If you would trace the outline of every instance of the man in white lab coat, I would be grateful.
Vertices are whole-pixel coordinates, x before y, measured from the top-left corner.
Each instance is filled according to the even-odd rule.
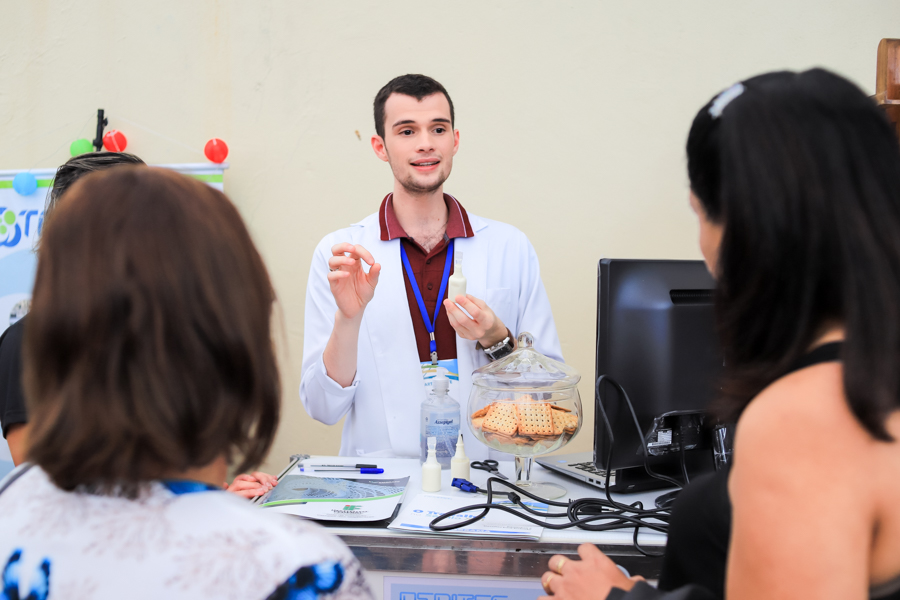
[[[469,214],[456,199],[442,191],[460,142],[451,99],[441,84],[424,75],[404,75],[389,82],[376,96],[374,109],[377,134],[370,139],[376,155],[391,166],[394,176],[394,191],[385,197],[378,212],[349,227],[327,235],[315,248],[306,295],[303,367],[299,395],[310,416],[329,425],[345,417],[340,454],[344,456],[375,457],[419,457],[419,409],[436,362],[454,375],[450,393],[461,405],[462,422],[466,422],[472,371],[513,351],[517,334],[527,331],[534,335],[536,350],[562,361],[558,336],[534,249],[524,234],[512,226]],[[447,275],[454,272],[453,253],[464,258],[461,267],[467,281],[467,295],[446,299]],[[466,434],[466,453],[473,458],[488,458],[490,449]]]

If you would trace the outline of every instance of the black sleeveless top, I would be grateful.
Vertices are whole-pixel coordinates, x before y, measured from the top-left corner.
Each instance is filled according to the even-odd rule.
[[[728,492],[728,471],[724,470],[697,478],[680,493],[674,506],[670,522],[663,568],[659,583],[659,590],[673,590],[692,584],[703,588],[717,598],[724,598],[728,547],[730,538],[731,508]],[[820,346],[799,359],[787,373],[820,363],[839,361],[842,343],[835,342]],[[870,599],[900,600],[900,577],[891,582],[870,590]]]

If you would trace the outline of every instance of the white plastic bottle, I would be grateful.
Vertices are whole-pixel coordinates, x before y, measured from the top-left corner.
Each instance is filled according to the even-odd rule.
[[[427,459],[422,466],[422,490],[425,492],[438,492],[441,488],[441,467],[436,458],[436,437],[429,437],[427,440]]]
[[[465,297],[467,281],[462,271],[463,252],[459,251],[454,251],[454,271],[448,280],[448,299],[454,302],[458,294]]]
[[[420,423],[420,461],[424,462],[427,457],[426,439],[430,437],[436,437],[436,457],[442,469],[449,469],[455,450],[455,445],[460,431],[461,413],[459,403],[448,394],[449,388],[449,380],[446,375],[446,369],[439,367],[431,390],[421,406]]]
[[[470,478],[470,465],[469,458],[466,456],[465,451],[462,432],[460,434],[456,446],[456,453],[451,462],[451,478],[461,478],[467,480]]]

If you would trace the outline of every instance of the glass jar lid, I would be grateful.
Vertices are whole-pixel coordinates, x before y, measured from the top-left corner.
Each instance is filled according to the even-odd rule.
[[[543,355],[534,348],[534,339],[531,333],[523,332],[517,337],[518,347],[510,355],[475,370],[472,376],[473,385],[494,390],[522,391],[535,389],[548,390],[562,390],[576,387],[581,378],[580,374],[571,366]]]

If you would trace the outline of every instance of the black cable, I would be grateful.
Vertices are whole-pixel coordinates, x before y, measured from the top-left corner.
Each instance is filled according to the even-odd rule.
[[[649,452],[632,403],[622,386],[606,375],[601,375],[596,382],[597,403],[610,441],[610,448],[605,461],[605,481],[604,488],[606,499],[584,498],[569,501],[564,503],[541,498],[504,479],[489,477],[486,490],[465,482],[476,491],[487,494],[487,503],[471,505],[450,511],[432,520],[428,526],[435,531],[449,531],[474,524],[482,519],[493,509],[513,514],[524,520],[547,529],[560,530],[576,527],[590,531],[606,531],[630,527],[634,527],[633,544],[636,550],[648,557],[661,557],[665,553],[652,553],[642,548],[638,542],[638,535],[641,527],[667,534],[670,514],[668,509],[644,509],[641,502],[626,504],[613,500],[610,491],[611,460],[614,440],[611,424],[599,395],[600,384],[605,380],[616,388],[627,404],[640,439],[643,451],[643,466],[648,475],[680,488],[684,487],[676,479],[654,472],[649,465]],[[567,508],[565,513],[544,513],[536,511],[525,505],[518,493],[551,506]],[[506,493],[508,500],[525,512],[506,506],[492,503],[495,484],[505,486],[515,491]],[[482,510],[477,516],[449,525],[442,525],[438,523],[456,515],[478,509]],[[556,524],[532,517],[532,515],[548,518],[568,518],[569,522]],[[687,478],[682,435],[682,464],[686,483]]]
[[[575,527],[591,531],[603,531],[620,529],[624,526],[646,527],[664,533],[668,530],[668,514],[658,510],[654,511],[660,513],[656,518],[663,523],[656,523],[645,521],[645,517],[627,515],[634,510],[621,511],[613,509],[603,499],[585,498],[564,503],[543,499],[507,481],[492,477],[488,480],[488,490],[477,489],[487,494],[487,502],[459,508],[443,514],[432,520],[429,526],[433,531],[448,531],[474,524],[483,518],[489,510],[494,509],[512,514],[529,522],[548,529],[559,530]],[[544,513],[535,511],[523,503],[517,493],[511,492],[507,494],[508,499],[526,512],[546,518],[555,517],[567,517],[570,521],[566,523],[551,523],[532,517],[508,506],[493,504],[494,484],[503,485],[522,493],[535,500],[555,506],[566,506],[566,513]],[[442,521],[455,515],[480,509],[481,513],[469,519],[449,525],[438,525]],[[597,521],[609,521],[609,523],[591,525]],[[582,518],[582,514],[590,515]]]
[[[604,488],[607,501],[620,510],[634,510],[633,508],[614,501],[611,496],[610,491],[611,462],[614,446],[614,436],[609,419],[600,395],[600,384],[605,381],[614,386],[626,402],[633,419],[643,451],[643,465],[649,476],[671,483],[680,489],[683,487],[674,479],[658,475],[650,468],[648,463],[649,451],[632,404],[623,387],[606,374],[599,376],[595,384],[595,390],[597,401],[610,442],[609,451],[607,455],[604,467],[605,475],[605,483]],[[637,542],[639,528],[635,527],[633,535],[633,544],[636,550],[648,557],[662,557],[664,553],[651,553],[643,549]],[[653,509],[640,512],[644,515],[656,517],[661,514],[666,515],[666,522],[668,522],[669,511],[665,509]]]
[[[607,375],[602,375],[597,379],[596,388],[597,396],[599,401],[599,386],[602,381],[606,381],[615,387],[625,400],[631,415],[642,446],[643,454],[643,465],[648,475],[657,479],[667,482],[680,489],[683,489],[683,484],[675,479],[655,472],[650,468],[648,460],[650,455],[645,439],[634,409],[629,397],[621,385]],[[606,421],[608,430],[611,436],[611,430],[605,410],[602,410],[605,422]],[[602,407],[602,402],[598,402],[598,404]]]
[[[685,448],[684,425],[684,417],[680,416],[678,417],[679,425],[679,432],[680,440],[679,438],[680,452],[680,462],[682,473],[684,480],[684,485],[688,485],[690,481],[689,475],[686,467]]]

